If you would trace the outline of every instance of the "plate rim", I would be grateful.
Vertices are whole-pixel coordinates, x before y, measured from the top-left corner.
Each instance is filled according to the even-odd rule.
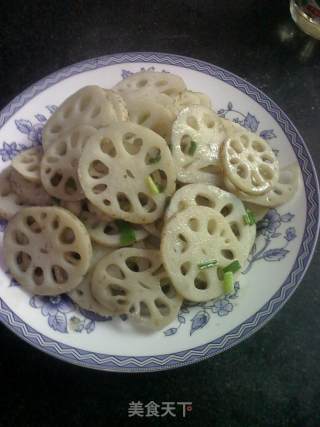
[[[52,73],[26,88],[0,111],[0,130],[11,117],[30,100],[43,91],[57,83],[74,75],[104,67],[124,63],[146,63],[172,65],[201,72],[229,84],[247,95],[256,102],[274,118],[285,134],[297,158],[303,178],[304,188],[311,189],[306,198],[307,210],[310,215],[305,225],[303,236],[297,256],[290,271],[278,290],[262,307],[230,331],[220,337],[201,345],[189,349],[167,354],[147,356],[129,356],[111,355],[92,352],[61,343],[37,331],[16,315],[0,297],[0,321],[22,339],[38,349],[59,359],[77,365],[100,370],[132,373],[157,371],[171,369],[202,361],[218,354],[236,345],[256,332],[270,320],[290,298],[302,280],[313,257],[319,234],[319,185],[317,173],[310,153],[301,135],[289,118],[278,105],[262,91],[244,79],[225,69],[205,61],[180,55],[156,52],[125,52],[107,55],[85,60],[65,67]]]

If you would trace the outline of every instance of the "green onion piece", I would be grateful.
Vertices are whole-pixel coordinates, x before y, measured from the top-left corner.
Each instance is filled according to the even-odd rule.
[[[151,194],[156,195],[160,193],[159,189],[155,183],[151,176],[147,176],[145,180],[148,188],[151,193]]]
[[[214,267],[215,265],[216,267],[217,261],[218,260],[211,260],[211,261],[200,263],[198,265],[199,270],[203,270]]]
[[[235,260],[232,262],[224,268],[223,269],[223,273],[230,272],[234,273],[241,269],[241,265],[238,260]]]
[[[159,153],[156,157],[152,158],[149,159],[149,163],[152,164],[158,163],[161,159],[161,154]]]
[[[234,292],[234,283],[233,274],[231,271],[227,271],[229,272],[224,273],[223,278],[223,282],[224,290],[225,294],[230,294]]]
[[[250,209],[246,209],[246,214],[244,215],[243,216],[244,223],[247,225],[254,225],[256,222],[256,218],[254,214]]]
[[[129,245],[135,242],[136,240],[135,230],[132,228],[131,224],[121,220],[115,220],[116,224],[119,230],[120,236],[120,244],[123,245]]]
[[[188,154],[191,156],[193,156],[197,148],[197,146],[196,142],[192,140],[190,144],[189,151],[188,149]]]

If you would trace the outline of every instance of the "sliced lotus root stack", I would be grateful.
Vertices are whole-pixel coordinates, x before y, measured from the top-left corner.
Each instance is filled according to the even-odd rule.
[[[226,176],[224,182],[228,191],[232,192],[240,199],[246,202],[253,203],[260,206],[270,207],[277,207],[291,200],[296,193],[300,183],[300,173],[298,163],[293,163],[281,169],[280,170],[278,181],[274,184],[273,188],[265,194],[254,196],[238,190]]]
[[[41,183],[40,176],[40,165],[41,159],[43,155],[43,151],[42,147],[32,147],[23,151],[16,156],[13,160],[11,165],[15,170],[27,180],[36,183]]]
[[[176,192],[172,198],[165,215],[165,221],[169,220],[178,213],[195,206],[203,206],[210,207],[224,216],[231,228],[232,232],[242,246],[245,259],[248,256],[256,235],[256,225],[249,226],[244,223],[243,217],[246,213],[244,205],[236,196],[217,187],[206,184],[190,184],[183,187]]]
[[[6,229],[4,237],[4,254],[5,262],[12,276],[27,290],[34,294],[45,295],[57,295],[69,291],[78,285],[88,270],[90,264],[92,253],[90,238],[83,224],[73,215],[64,209],[57,207],[30,207],[23,209],[11,219]]]
[[[12,169],[9,177],[12,190],[17,194],[22,202],[27,205],[36,206],[49,206],[53,204],[53,200],[51,196],[47,193],[43,186],[41,182],[33,182],[26,179],[19,173],[14,169]]]
[[[98,303],[98,302],[93,296],[91,290],[91,278],[93,270],[96,264],[102,257],[111,253],[113,249],[103,246],[94,244],[92,246],[93,251],[92,254],[92,258],[89,271],[77,287],[69,292],[68,294],[71,299],[82,308],[96,313],[102,316],[106,316],[111,315],[107,308]]]
[[[41,177],[42,183],[48,193],[53,196],[61,200],[70,201],[77,201],[85,198],[85,196],[79,182],[78,175],[78,167],[80,156],[85,145],[92,135],[96,134],[96,129],[86,125],[73,128],[58,136],[56,140],[52,142],[44,154],[41,163]]]
[[[236,259],[243,267],[246,255],[242,245],[234,234],[229,224],[223,215],[211,208],[200,206],[196,206],[184,210],[176,214],[164,227],[161,244],[161,253],[164,266],[176,289],[183,297],[191,301],[206,301],[223,295],[223,283],[219,279],[216,267],[203,270],[199,270],[199,264],[216,260],[219,267],[224,268]]]
[[[161,264],[161,260],[159,251],[132,248],[122,248],[101,259],[96,266],[93,273],[91,285],[93,295],[98,301],[112,312],[117,314],[121,312],[129,314],[132,318],[147,327],[154,329],[159,329],[170,323],[176,316],[182,303],[182,298],[178,295],[163,268]]]
[[[175,181],[176,177],[174,164],[169,150],[163,138],[152,131],[141,126],[127,122],[112,123],[108,128],[99,130],[90,140],[90,147],[88,143],[82,153],[79,164],[79,179],[86,197],[101,211],[113,218],[122,219],[129,222],[141,224],[153,222],[162,215],[167,197],[172,195],[175,190]],[[149,182],[156,184],[151,186]]]
[[[219,117],[211,110],[203,106],[195,105],[182,110],[173,124],[172,133],[172,154],[177,170],[177,179],[184,183],[206,183],[213,184],[217,182],[216,176],[222,176],[222,165],[220,155],[220,148],[226,136],[223,126]]]
[[[110,99],[110,93],[99,86],[87,86],[82,88],[66,99],[61,105],[53,114],[49,119],[43,129],[43,146],[45,150],[63,133],[80,125],[88,125],[97,129],[109,125],[111,122],[121,120],[116,111],[113,103]]]
[[[0,176],[0,218],[9,220],[11,218],[18,212],[20,211],[24,203],[18,195],[12,189],[10,181],[10,177],[12,169],[10,166],[1,171]]]
[[[205,94],[203,93],[186,90],[180,94],[175,98],[174,103],[175,109],[177,114],[183,109],[192,105],[201,105],[205,107],[210,108],[212,107],[210,98]]]
[[[186,86],[182,78],[176,75],[169,73],[162,72],[158,72],[142,71],[133,74],[118,83],[113,89],[120,93],[123,96],[134,93],[138,93],[142,90],[151,89],[159,93],[165,94],[169,96],[174,97],[180,93],[186,90]]]
[[[265,193],[271,189],[278,180],[279,174],[279,163],[271,148],[266,141],[254,134],[243,130],[243,132],[235,135],[230,138],[225,142],[222,152],[224,171],[227,178],[233,183],[235,187],[249,194],[256,195]]]
[[[172,125],[175,119],[175,115],[167,108],[159,103],[154,98],[138,97],[130,97],[127,101],[127,106],[129,114],[129,118],[131,122],[141,125],[152,130],[164,138],[169,144],[171,137]]]

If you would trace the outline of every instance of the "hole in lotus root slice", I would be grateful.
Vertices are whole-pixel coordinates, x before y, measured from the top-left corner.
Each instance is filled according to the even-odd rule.
[[[171,281],[167,277],[160,279],[160,284],[161,290],[164,295],[170,299],[176,297],[177,293]]]
[[[81,260],[81,255],[77,252],[74,251],[64,252],[64,259],[69,263],[73,265],[78,265]]]
[[[61,243],[69,245],[70,244],[75,243],[73,242],[77,239],[76,238],[74,231],[69,227],[64,227],[59,236]]]
[[[179,233],[177,237],[177,239],[175,243],[175,249],[174,247],[175,252],[178,252],[182,254],[188,250],[189,246],[188,240],[186,238],[183,234]]]
[[[16,262],[18,267],[22,272],[26,272],[28,269],[31,263],[31,256],[27,253],[23,251],[19,251],[16,256]]]
[[[223,249],[221,252],[222,256],[227,259],[230,260],[234,259],[234,255],[232,251],[230,250]]]
[[[154,303],[158,310],[162,316],[168,316],[170,312],[170,307],[167,303],[166,301],[165,301],[161,298],[156,298],[154,301]]]
[[[212,110],[200,105],[193,105],[186,108],[180,112],[172,127],[172,153],[177,169],[177,176],[178,180],[184,183],[213,183],[216,179],[213,175],[222,174],[223,169],[221,159],[221,146],[225,139],[226,135],[224,128],[220,119]]]
[[[145,164],[148,165],[156,163],[160,161],[161,159],[161,153],[160,149],[156,147],[153,147],[148,150],[146,155],[145,158]]]
[[[32,215],[30,215],[25,218],[25,223],[28,228],[34,233],[41,233],[42,229],[40,225]]]
[[[13,233],[14,237],[13,238],[18,245],[24,246],[28,245],[30,241],[28,237],[23,231],[19,230],[14,230]]]
[[[43,284],[44,280],[44,273],[42,268],[40,267],[35,267],[35,269],[33,271],[33,279],[36,286],[41,286]]]
[[[132,204],[130,200],[125,193],[121,192],[119,192],[116,197],[120,208],[123,211],[128,212],[132,212],[133,209]]]
[[[155,211],[157,207],[155,202],[154,201],[148,194],[141,192],[139,192],[138,195],[138,199],[141,205],[147,212],[151,212]]]
[[[57,295],[63,292],[68,292],[79,284],[89,267],[92,253],[90,238],[84,226],[75,216],[64,209],[55,206],[51,207],[35,207],[23,208],[9,223],[4,235],[4,255],[6,264],[13,277],[29,292],[44,295]]]
[[[42,147],[33,147],[25,150],[18,154],[13,160],[11,165],[15,170],[27,180],[36,183],[40,183],[40,162],[43,154]]]
[[[153,172],[150,175],[154,182],[157,186],[160,192],[164,192],[166,189],[168,180],[166,172],[163,170],[158,169]]]
[[[93,179],[98,179],[105,176],[109,174],[109,168],[103,163],[99,160],[94,160],[89,166],[89,173],[90,177],[95,178]]]
[[[188,125],[189,126],[193,128],[194,130],[199,131],[200,128],[199,125],[197,118],[191,115],[192,116],[188,116],[186,121]]]
[[[188,135],[183,135],[180,142],[180,146],[182,153],[188,156],[193,156],[192,152],[190,152],[190,151],[192,147],[192,143],[194,142],[190,136]]]
[[[205,206],[213,208],[215,208],[215,202],[213,199],[209,199],[206,195],[197,194],[195,198],[195,201],[197,205],[201,206]]]
[[[190,229],[191,230],[195,232],[197,232],[199,230],[200,226],[199,222],[197,218],[190,218],[188,221],[188,225]]]
[[[198,273],[194,280],[194,284],[195,288],[201,291],[202,290],[207,290],[208,288],[208,284],[206,276],[206,273],[202,272],[198,272]]]
[[[244,131],[235,135],[230,139],[226,140],[222,152],[223,162],[226,176],[239,191],[243,191],[248,194],[257,195],[263,194],[267,192],[274,186],[278,179],[279,175],[279,163],[267,142],[261,139],[257,139],[257,135]]]
[[[214,218],[210,218],[207,224],[207,230],[210,235],[216,234],[215,233],[217,230],[217,224],[215,219]]]
[[[65,284],[68,280],[68,274],[66,270],[62,267],[58,265],[53,265],[51,269],[52,276],[54,281],[58,284]]]
[[[126,296],[127,292],[125,289],[120,286],[116,284],[110,284],[109,287],[109,289],[111,296],[115,297],[116,296]]]
[[[151,313],[149,308],[147,304],[143,301],[141,301],[140,304],[139,309],[139,313],[141,317],[141,318],[145,318],[147,319],[151,317]]]
[[[252,244],[248,237],[248,242],[238,240],[234,234],[226,218],[217,210],[208,207],[198,206],[192,206],[174,215],[165,225],[162,234],[161,253],[164,266],[177,292],[182,295],[185,299],[196,302],[205,301],[218,297],[223,294],[223,284],[216,276],[211,269],[199,271],[198,264],[215,259],[218,265],[223,268],[230,264],[231,260],[238,259],[241,266],[243,266]],[[192,218],[197,218],[201,226],[197,232],[190,232],[188,224]],[[188,250],[183,252],[176,249],[181,245],[181,233],[188,238]],[[247,245],[245,249],[243,244]]]
[[[62,104],[51,116],[44,127],[43,132],[43,146],[46,151],[53,141],[58,138],[64,133],[81,125],[88,125],[98,129],[107,126],[112,122],[122,120],[117,114],[112,101],[106,98],[105,90],[97,86],[87,86],[82,88],[65,100]]]
[[[131,271],[138,272],[143,272],[151,268],[151,261],[147,258],[141,257],[137,257],[133,256],[126,259],[125,262],[127,266]]]
[[[93,187],[92,190],[95,194],[100,194],[106,190],[108,185],[100,183],[102,184],[98,184]]]
[[[111,139],[105,137],[101,139],[100,144],[101,151],[111,157],[115,157],[117,153],[116,150],[115,146]]]
[[[77,201],[83,199],[84,195],[78,179],[78,165],[80,156],[85,145],[89,139],[96,131],[93,127],[87,126],[79,126],[66,132],[54,141],[47,150],[42,158],[41,167],[41,180],[47,192],[58,199],[69,201]]]
[[[145,90],[153,89],[157,94],[162,93],[173,97],[178,95],[186,90],[186,86],[184,82],[181,77],[170,73],[143,71],[131,75],[117,84],[113,89],[124,95],[135,94],[135,98]]]
[[[220,213],[225,217],[229,216],[233,211],[234,207],[235,206],[231,203],[229,203],[225,205],[221,208],[223,209],[220,209]]]
[[[187,261],[182,264],[181,264],[180,268],[181,274],[185,276],[186,275],[187,275],[191,268],[191,263],[188,261]]]
[[[95,138],[95,143],[90,141],[90,150],[88,143],[84,149],[79,162],[79,177],[81,185],[86,197],[97,207],[108,216],[138,224],[152,223],[162,215],[167,197],[175,191],[175,168],[168,148],[161,137],[149,130],[137,125],[129,123],[114,123],[107,128],[99,130]],[[100,140],[105,136],[113,141],[118,151],[116,158],[111,158],[107,156],[102,156],[99,146]],[[130,154],[123,148],[123,138],[128,135],[136,140],[140,138],[143,142],[143,147],[135,154]],[[146,164],[145,159],[150,149],[159,150],[160,154],[159,162],[155,164]],[[159,190],[159,194],[153,194],[148,185],[147,177],[153,179]],[[98,163],[101,169],[97,170],[94,166]],[[100,186],[92,190],[98,184],[103,184],[107,187]]]
[[[137,138],[135,134],[128,132],[123,137],[123,145],[125,149],[129,154],[134,155],[138,153],[141,149],[143,145],[143,141],[141,138]]]
[[[112,277],[122,280],[125,278],[125,275],[122,269],[116,264],[109,264],[106,269],[107,273]]]
[[[230,223],[231,228],[233,233],[236,237],[239,241],[240,240],[241,234],[238,223],[234,222]]]

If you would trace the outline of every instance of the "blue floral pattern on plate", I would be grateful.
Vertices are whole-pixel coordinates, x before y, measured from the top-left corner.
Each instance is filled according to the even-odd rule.
[[[89,334],[95,330],[96,322],[112,321],[112,316],[104,317],[80,308],[66,295],[53,297],[31,296],[29,303],[31,307],[41,310],[41,314],[46,318],[50,328],[61,333],[75,332],[80,333],[84,331]],[[248,264],[242,274],[247,274],[251,269],[254,263],[260,260],[271,262],[283,260],[289,252],[288,244],[297,237],[295,228],[291,226],[281,231],[281,226],[292,221],[294,215],[288,212],[282,216],[276,209],[270,209],[266,216],[257,225],[257,234],[258,238],[254,244],[248,259]],[[175,335],[183,325],[190,325],[189,337],[206,326],[215,314],[220,317],[226,316],[232,312],[234,308],[233,300],[239,298],[240,284],[236,281],[233,294],[224,296],[215,300],[204,303],[185,303],[180,310],[177,317],[178,324],[167,329],[162,333],[167,337]],[[218,109],[219,116],[229,119],[254,133],[259,132],[260,137],[266,140],[275,139],[276,135],[273,129],[259,130],[260,122],[251,112],[244,113],[234,108],[233,102],[229,101],[226,108]],[[19,119],[15,121],[16,128],[26,136],[32,146],[42,144],[42,130],[47,118],[44,114],[39,113],[34,116],[36,120],[35,124],[25,119]],[[11,160],[20,152],[31,145],[3,142],[0,152],[3,161]],[[281,238],[285,241],[282,244],[270,249],[270,245],[274,239],[280,240]],[[128,70],[122,70],[121,75],[123,79],[134,73]],[[47,105],[46,108],[50,114],[58,108],[54,105]],[[7,221],[0,220],[0,232],[4,231]],[[15,280],[11,279],[9,287],[20,286]],[[154,66],[147,68],[141,68],[141,71],[156,71]],[[121,320],[126,321],[128,316],[122,314]],[[196,312],[190,308],[198,307]],[[278,150],[274,150],[277,155]]]

